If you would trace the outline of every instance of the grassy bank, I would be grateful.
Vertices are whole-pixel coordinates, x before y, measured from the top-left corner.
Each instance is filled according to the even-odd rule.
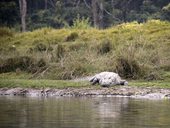
[[[99,85],[93,86],[88,82],[77,82],[62,80],[36,80],[18,79],[1,79],[0,82],[0,88],[13,88],[17,87],[24,88],[38,88],[36,89],[45,88],[55,88],[60,89],[67,88],[71,88],[92,87],[98,88],[100,87]],[[152,81],[148,82],[142,80],[138,81],[140,80],[136,81],[129,81],[129,86],[142,87],[146,87],[163,88],[170,88],[170,81]]]
[[[86,87],[90,87],[90,85],[86,82],[74,82],[70,81],[56,80],[34,80],[18,79],[1,79],[0,84],[0,88],[5,88],[3,87],[12,88],[18,87],[25,88],[56,88],[60,89],[65,88],[75,88]]]
[[[100,87],[99,85],[93,86],[88,81],[84,81],[76,82],[68,80],[59,80],[41,79],[29,79],[31,76],[31,74],[23,72],[21,74],[13,73],[15,72],[11,72],[9,73],[2,73],[0,76],[0,88],[6,88],[4,87],[11,88],[19,87],[24,88],[56,88],[61,89],[66,88],[70,88],[93,87],[99,88]],[[128,80],[129,84],[129,86],[146,87],[164,88],[170,88],[170,80],[169,73],[165,73],[164,80],[155,80],[151,81],[141,80]]]
[[[36,79],[47,79],[45,80],[40,80],[48,86],[52,87],[61,82],[67,86],[67,82],[59,81],[51,81],[54,80],[66,80],[84,76],[92,75],[102,71],[113,71],[118,73],[123,77],[130,80],[136,80],[141,79],[144,81],[158,80],[164,83],[170,76],[170,37],[170,23],[161,21],[154,20],[141,24],[135,23],[137,22],[123,24],[103,30],[98,30],[94,28],[82,29],[59,29],[45,28],[36,30],[32,32],[18,33],[6,28],[0,28],[0,76],[1,86],[10,86],[16,79],[16,86],[18,83],[24,83],[23,86],[38,86],[42,84],[36,84]],[[133,81],[131,85],[135,85]],[[7,81],[9,77],[11,80]]]

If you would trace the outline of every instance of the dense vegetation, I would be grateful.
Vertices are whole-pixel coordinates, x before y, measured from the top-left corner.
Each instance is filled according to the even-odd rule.
[[[20,24],[22,17],[26,20],[26,30],[33,30],[38,28],[47,27],[60,28],[74,25],[73,22],[79,15],[79,17],[87,19],[87,17],[92,25],[99,28],[104,28],[109,27],[113,25],[122,23],[135,21],[140,22],[145,22],[152,19],[170,20],[170,0],[0,0],[0,26],[6,26],[15,28],[16,30],[20,30]]]
[[[152,20],[145,23],[140,23],[134,22],[130,23],[126,23],[102,30],[91,28],[87,23],[85,19],[79,19],[75,21],[74,26],[67,28],[60,29],[46,28],[39,29],[32,32],[19,33],[7,28],[0,28],[0,70],[1,76],[10,76],[9,72],[13,72],[17,75],[27,73],[26,78],[53,79],[72,79],[78,77],[90,75],[103,71],[113,71],[118,73],[125,78],[136,79],[156,80],[160,80],[169,78],[170,64],[170,51],[169,53],[170,45],[170,23],[157,20]]]

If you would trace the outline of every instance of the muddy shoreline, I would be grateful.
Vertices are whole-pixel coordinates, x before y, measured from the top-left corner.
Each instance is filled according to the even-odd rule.
[[[130,97],[137,98],[158,99],[162,99],[166,98],[170,99],[170,89],[166,89],[149,87],[138,87],[122,86],[119,86],[115,87],[106,88],[100,87],[92,87],[74,88],[67,88],[63,89],[47,88],[38,89],[28,88],[19,88],[21,87],[15,88],[0,88],[0,95],[8,95],[12,96],[19,95],[30,96],[34,97],[41,96],[49,97],[56,96],[75,96],[73,97],[82,96],[103,96],[107,97],[116,96]]]

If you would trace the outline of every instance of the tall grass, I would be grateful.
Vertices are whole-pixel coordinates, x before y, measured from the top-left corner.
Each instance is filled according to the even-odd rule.
[[[98,30],[94,28],[86,29],[74,29],[76,28],[60,29],[58,30],[50,28],[45,28],[33,31],[34,32],[19,33],[15,33],[11,35],[0,37],[0,69],[8,68],[8,72],[12,71],[14,72],[18,69],[32,73],[32,78],[62,79],[72,79],[77,77],[91,75],[98,72],[105,71],[113,71],[118,73],[122,76],[127,78],[138,79],[144,78],[147,79],[157,79],[161,78],[162,72],[166,71],[166,72],[170,71],[170,51],[169,53],[170,45],[170,22],[157,21],[148,21],[147,23],[139,24],[135,22],[123,24],[110,28],[103,30]],[[25,68],[22,68],[23,62],[22,57],[27,57],[32,61],[26,64]],[[17,62],[9,62],[9,58]],[[0,70],[2,74],[5,70]],[[26,68],[31,67],[29,70]],[[11,70],[11,66],[13,67]]]

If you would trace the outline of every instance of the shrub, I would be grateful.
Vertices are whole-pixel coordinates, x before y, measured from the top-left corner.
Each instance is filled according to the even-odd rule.
[[[118,73],[122,76],[126,77],[127,78],[134,78],[134,79],[139,77],[141,74],[141,69],[137,62],[134,60],[127,60],[127,59],[122,57],[122,58],[117,59],[116,63],[117,61],[116,69]]]
[[[53,47],[53,49],[52,54],[51,52],[52,57],[51,61],[53,62],[57,62],[64,56],[65,50],[64,46],[60,44],[57,44],[57,45]]]
[[[34,50],[36,51],[43,52],[41,51],[46,51],[47,49],[46,45],[42,44],[43,43],[39,43],[35,46]]]
[[[74,43],[70,43],[69,46],[69,50],[71,51],[75,51],[82,50],[83,48],[83,50],[87,48],[88,47],[87,43],[81,42],[72,42]]]
[[[19,68],[22,70],[26,70],[33,62],[33,59],[29,57],[24,56],[22,57],[9,58],[5,60],[3,60],[3,62],[0,66],[0,73],[7,72],[15,71],[18,67]]]
[[[66,37],[65,41],[69,42],[70,41],[75,41],[78,37],[78,33],[76,32],[72,32],[71,34]]]
[[[71,28],[76,29],[86,29],[90,28],[90,25],[89,18],[83,18],[85,17],[80,18],[79,14],[77,17],[77,19],[73,20],[73,26],[71,26]]]
[[[97,46],[98,52],[100,54],[105,54],[111,51],[112,49],[112,45],[110,41],[106,40],[105,40]]]
[[[16,69],[19,69],[25,71],[31,72],[35,72],[40,68],[46,66],[46,62],[42,59],[38,60],[36,60],[33,58],[26,56],[19,56],[21,57],[17,57],[9,58],[5,60],[1,60],[2,62],[0,66],[0,73],[2,73],[16,71]]]
[[[161,73],[158,71],[150,71],[152,72],[147,72],[149,73],[145,75],[144,78],[144,79],[148,81],[157,80],[162,80]]]
[[[11,29],[10,29],[6,27],[0,27],[0,37],[9,36],[13,36],[14,34]]]

